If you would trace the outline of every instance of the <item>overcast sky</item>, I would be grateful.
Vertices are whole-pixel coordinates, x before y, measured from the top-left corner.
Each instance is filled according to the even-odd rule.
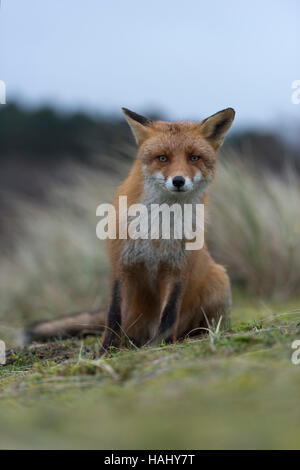
[[[139,0],[2,0],[0,15],[0,79],[7,83],[7,101],[17,97],[31,104],[49,102],[64,108],[84,108],[102,112],[119,113],[122,105],[139,112],[149,109],[162,110],[169,119],[200,119],[228,106],[236,108],[238,124],[263,124],[300,119],[300,107],[291,103],[291,83],[300,77],[300,0],[152,0],[147,2]]]

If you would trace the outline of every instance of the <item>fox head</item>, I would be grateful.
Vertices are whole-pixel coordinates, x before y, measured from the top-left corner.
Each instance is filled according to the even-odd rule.
[[[152,121],[125,108],[121,108],[132,130],[139,148],[137,158],[141,160],[146,181],[154,187],[156,191],[162,191],[179,198],[191,193],[203,193],[208,185],[214,178],[216,165],[216,153],[222,142],[234,119],[235,111],[231,108],[225,109],[209,117],[201,122],[176,122]]]

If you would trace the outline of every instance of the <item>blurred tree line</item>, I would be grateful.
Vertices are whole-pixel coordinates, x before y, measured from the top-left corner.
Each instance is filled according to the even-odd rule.
[[[35,195],[40,193],[44,185],[43,176],[57,176],[65,163],[79,162],[92,165],[96,164],[105,167],[106,161],[105,156],[121,158],[132,158],[134,141],[128,126],[123,117],[117,118],[112,116],[94,115],[82,112],[64,113],[47,106],[34,109],[25,108],[16,103],[0,106],[0,158],[1,162],[0,183],[0,190],[9,189]],[[295,168],[300,171],[300,144],[294,147],[275,132],[242,131],[238,133],[233,130],[226,142],[226,146],[239,152],[240,157],[250,159],[261,168],[266,167],[280,172],[287,161],[292,162]],[[158,116],[149,116],[153,118]]]
[[[54,164],[65,159],[73,159],[85,162],[90,160],[95,151],[105,153],[116,146],[128,141],[128,129],[124,120],[114,118],[88,115],[82,112],[68,113],[62,113],[52,108],[47,106],[36,109],[30,109],[24,108],[15,103],[0,107],[0,157],[2,162],[11,157],[33,161],[48,160]]]

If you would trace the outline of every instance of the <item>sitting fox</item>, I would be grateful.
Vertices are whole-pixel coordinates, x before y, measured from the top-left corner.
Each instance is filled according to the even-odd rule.
[[[198,334],[210,323],[226,320],[230,311],[231,301],[230,281],[224,268],[213,260],[205,244],[200,250],[186,250],[185,240],[169,239],[126,240],[117,235],[116,239],[108,239],[108,251],[111,267],[111,297],[108,312],[100,311],[73,314],[51,321],[41,322],[35,325],[26,333],[27,341],[44,340],[54,337],[61,337],[85,334],[103,334],[103,350],[121,345],[122,338],[126,337],[136,345],[154,344],[162,340],[173,341],[194,333]],[[236,112],[231,108],[225,109],[200,122],[174,122],[152,121],[127,109],[122,109],[138,144],[137,157],[127,178],[118,188],[114,204],[118,216],[119,196],[127,196],[128,206],[139,203],[149,206],[153,204],[202,204],[207,205],[207,188],[216,175],[216,153],[233,121]]]

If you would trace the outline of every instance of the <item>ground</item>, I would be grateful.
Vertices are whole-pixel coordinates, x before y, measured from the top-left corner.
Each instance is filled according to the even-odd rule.
[[[130,345],[127,349],[113,351],[102,359],[98,357],[100,346],[99,339],[90,337],[83,340],[56,341],[45,345],[36,344],[22,350],[17,348],[8,351],[7,364],[0,367],[0,448],[29,448],[178,449],[253,448],[300,448],[300,409],[299,405],[300,367],[292,363],[292,342],[300,337],[300,319],[299,300],[287,303],[250,301],[239,296],[235,301],[230,329],[221,333],[214,326],[207,335],[160,347],[136,349]]]

